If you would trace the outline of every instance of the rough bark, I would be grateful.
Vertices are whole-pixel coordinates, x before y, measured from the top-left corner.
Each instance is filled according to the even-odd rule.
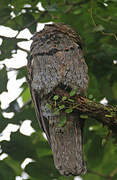
[[[88,99],[88,98],[75,95],[75,96],[71,98],[74,100],[74,103],[68,102],[69,106],[71,106],[76,113],[87,116],[87,118],[83,117],[86,119],[88,119],[92,118],[98,121],[104,125],[105,125],[115,134],[117,134],[117,106],[113,107],[115,106],[108,105],[104,105]],[[65,92],[63,92],[60,88],[56,89],[55,94],[57,94],[61,97],[66,96],[68,98],[70,98],[69,93]]]

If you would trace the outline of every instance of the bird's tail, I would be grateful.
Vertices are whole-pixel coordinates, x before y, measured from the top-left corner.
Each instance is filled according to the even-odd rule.
[[[83,136],[82,132],[83,128],[83,123],[81,123],[81,121],[75,113],[71,113],[67,118],[67,120],[64,126],[60,127],[58,125],[60,121],[60,116],[51,117],[49,129],[50,133],[51,146],[54,158],[54,162],[56,167],[62,175],[66,175],[66,176],[70,175],[74,175],[85,174],[86,172],[86,166],[83,157]]]

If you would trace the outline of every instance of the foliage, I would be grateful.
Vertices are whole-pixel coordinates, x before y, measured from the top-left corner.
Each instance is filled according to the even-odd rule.
[[[0,47],[0,59],[3,64],[6,58],[10,59],[17,50],[23,50],[18,46],[18,42],[24,41],[24,39],[17,38],[19,32],[26,28],[28,28],[31,33],[35,33],[36,29],[37,23],[43,23],[52,21],[55,22],[63,22],[70,25],[81,35],[83,43],[85,58],[89,68],[89,73],[90,81],[87,95],[90,99],[94,98],[98,102],[105,97],[111,105],[117,105],[117,38],[116,34],[117,28],[117,0],[63,0],[59,1],[55,0],[11,0],[0,0],[0,24],[18,31],[18,34],[13,38],[2,36],[0,36],[2,43]],[[0,161],[0,178],[3,180],[13,180],[17,176],[21,176],[23,171],[29,174],[28,180],[35,180],[58,179],[56,180],[74,179],[74,177],[62,177],[57,171],[54,166],[50,148],[46,140],[45,140],[39,127],[36,118],[33,105],[30,101],[30,95],[27,83],[22,84],[23,91],[20,95],[23,100],[24,106],[20,108],[17,101],[18,96],[14,101],[10,103],[8,108],[3,110],[1,107],[0,114],[0,134],[9,123],[15,124],[21,126],[21,123],[27,119],[31,120],[31,124],[35,131],[31,136],[22,135],[20,131],[12,132],[10,141],[2,141],[0,154],[7,153],[8,157]],[[86,175],[82,177],[85,180],[89,180],[93,179],[98,180],[110,179],[115,180],[117,179],[117,146],[114,138],[107,128],[103,127],[98,121],[88,119],[90,120],[86,120],[84,144],[84,152],[87,163],[88,171]],[[8,81],[7,72],[9,70],[6,66],[2,66],[0,70],[0,93],[7,91],[7,85]],[[17,72],[17,78],[20,79],[25,76],[27,79],[27,72],[26,67],[21,67],[23,68],[15,69]],[[26,165],[24,170],[21,168],[21,164],[26,158],[30,158],[34,161]],[[3,112],[14,112],[14,115],[12,119],[8,119],[3,116]],[[41,2],[44,10],[37,8],[38,2]],[[57,96],[53,98],[56,102],[58,98]],[[66,97],[63,97],[62,101],[66,101]],[[73,96],[74,92],[70,94]],[[25,41],[28,41],[27,37]]]

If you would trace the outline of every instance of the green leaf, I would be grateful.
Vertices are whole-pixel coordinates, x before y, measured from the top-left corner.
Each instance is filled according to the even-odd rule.
[[[13,169],[17,176],[21,175],[22,171],[21,166],[19,162],[14,160],[9,156],[8,157],[4,159],[4,161],[7,165]]]
[[[46,180],[46,177],[49,180],[51,180],[57,178],[57,180],[60,175],[57,170],[56,170],[54,165],[52,156],[45,156],[41,158],[38,158],[40,159],[36,162],[32,162],[27,165],[25,169],[25,173],[26,171],[30,176],[35,178],[37,179],[44,180],[42,179]]]
[[[86,115],[82,115],[84,114],[80,115],[80,118],[84,119],[88,119],[88,116]]]
[[[105,117],[106,117],[110,118],[114,116],[110,114],[106,114]]]
[[[1,180],[11,180],[15,179],[16,174],[15,173],[11,167],[8,167],[10,166],[6,164],[5,161],[0,161],[0,176]],[[6,172],[7,172],[7,173],[6,174]]]
[[[0,24],[2,25],[3,24],[4,25],[5,21],[4,23],[4,19],[7,18],[5,17],[10,18],[11,9],[6,6],[5,8],[1,8],[1,4],[0,6]],[[4,2],[5,2],[5,1],[4,0]]]
[[[64,96],[62,97],[62,101],[64,101],[68,98],[65,96]]]
[[[51,105],[47,103],[46,106],[48,109],[51,109]]]
[[[41,138],[38,142],[38,139],[36,145],[36,150],[38,157],[38,158],[43,157],[48,155],[52,155],[52,152],[47,141],[46,140],[42,141],[41,142]],[[40,138],[40,137],[39,136],[39,138]]]
[[[113,93],[113,95],[115,98],[116,100],[117,98],[117,83],[116,81],[113,85],[112,89]]]
[[[8,5],[10,2],[10,0],[0,0],[0,9],[2,9],[8,7]]]
[[[0,71],[0,93],[4,92],[2,91],[7,91],[7,84],[8,80],[7,73],[5,65]]]
[[[93,134],[92,138],[92,142],[91,140],[90,145],[87,151],[86,155],[88,160],[87,159],[88,163],[88,164],[91,169],[98,166],[99,164],[103,162],[104,154],[104,149],[102,145],[102,138],[98,135]],[[95,159],[94,157],[95,155]],[[90,158],[90,162],[89,160]]]
[[[91,94],[89,94],[88,98],[91,99],[93,99],[93,95]]]
[[[0,52],[1,50],[0,56],[0,60],[2,60],[6,58],[11,58],[12,56],[12,52],[13,50],[17,50],[17,43],[22,41],[22,39],[16,39],[15,37],[9,38],[11,37],[6,37],[2,39],[4,40],[3,41],[1,46],[0,47]]]
[[[105,28],[101,25],[99,25],[95,27],[94,30],[94,31],[98,32],[99,31],[103,31],[104,29]]]
[[[67,113],[71,113],[73,111],[70,107],[69,109],[66,109],[65,112]]]
[[[26,67],[22,67],[18,69],[17,79],[20,79],[24,77],[27,77],[27,73],[28,75]]]
[[[81,13],[82,11],[79,9],[76,10],[72,13],[76,15],[77,15]]]
[[[73,102],[75,101],[72,99],[68,99],[68,101]]]
[[[59,108],[61,110],[65,108],[65,105],[60,105]]]
[[[25,4],[30,4],[31,1],[29,0],[19,0],[21,1],[17,0],[12,0],[11,2],[11,6],[12,4],[15,8],[19,9],[23,8]]]
[[[16,132],[11,134],[11,138],[9,142],[7,141],[3,141],[2,140],[1,145],[3,152],[3,153],[7,153],[10,157],[17,161],[21,162],[22,161],[26,158],[28,157],[33,159],[34,158],[36,157],[36,153],[34,144],[32,142],[30,137],[24,135],[19,132]]]
[[[26,88],[24,92],[22,94],[22,99],[24,103],[25,103],[30,100],[31,96],[30,97],[30,92],[29,88],[30,87]]]
[[[54,108],[54,111],[55,115],[59,115],[59,108]]]
[[[70,93],[70,95],[71,97],[75,95],[76,93],[75,89],[74,91],[73,89]]]
[[[102,140],[102,146],[104,146],[106,142],[106,139],[104,137]]]
[[[24,27],[27,26],[32,23],[32,25],[29,26],[29,31],[30,29],[31,33],[34,33],[36,30],[36,23],[33,24],[34,20],[35,22],[35,20],[34,16],[30,13],[25,13],[22,17],[22,24]]]
[[[55,101],[58,100],[59,96],[57,95],[56,94],[53,98]]]
[[[3,117],[3,116],[0,112],[0,132],[1,134],[4,129],[5,129],[9,122],[9,119]]]

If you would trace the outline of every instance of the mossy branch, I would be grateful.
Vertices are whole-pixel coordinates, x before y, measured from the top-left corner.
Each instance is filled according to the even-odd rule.
[[[114,106],[106,106],[104,105],[90,100],[85,97],[82,97],[75,94],[72,98],[75,101],[73,102],[75,103],[69,102],[69,104],[71,103],[71,107],[73,110],[74,111],[80,113],[81,115],[85,115],[85,118],[87,115],[87,119],[92,118],[100,122],[104,125],[107,125],[110,130],[112,130],[112,132],[117,134],[117,106],[113,107]],[[65,91],[58,88],[55,90],[55,94],[56,94],[60,97],[66,96],[64,97],[70,98],[70,96],[68,92],[65,92]],[[66,101],[63,103],[68,106],[68,102]],[[61,100],[60,103],[59,101],[60,105],[61,105]]]

